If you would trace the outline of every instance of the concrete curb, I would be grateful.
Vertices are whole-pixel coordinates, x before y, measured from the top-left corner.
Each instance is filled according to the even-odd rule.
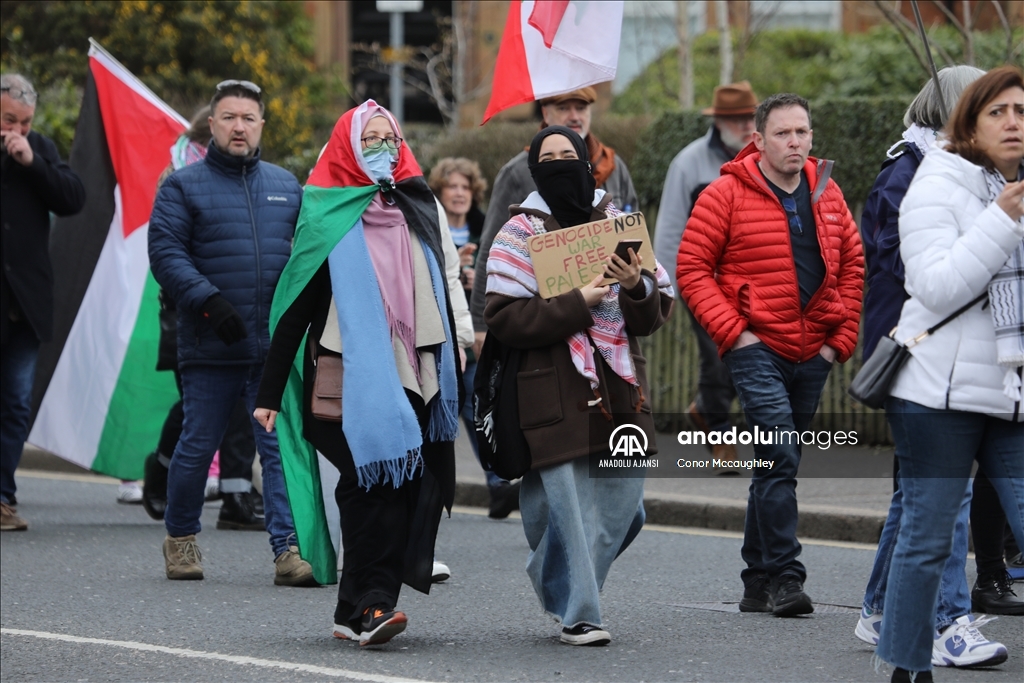
[[[671,499],[647,495],[644,500],[647,523],[670,526],[690,527],[742,532],[744,528],[746,503],[709,502],[705,500],[680,496]],[[797,532],[800,537],[838,541],[877,544],[885,519],[885,514],[861,513],[839,508],[832,510],[817,506],[813,509],[801,510]],[[487,507],[490,502],[486,484],[458,479],[456,483],[455,504],[464,506]]]
[[[721,499],[704,499],[697,497],[679,495],[668,497],[648,494],[644,501],[648,524],[652,524],[743,532],[747,502]],[[827,540],[877,544],[886,515],[818,505],[801,507],[797,533],[801,537]],[[79,474],[95,474],[88,470],[39,449],[26,446],[19,468]],[[460,478],[456,483],[455,505],[485,508],[489,507],[489,494],[485,483]]]

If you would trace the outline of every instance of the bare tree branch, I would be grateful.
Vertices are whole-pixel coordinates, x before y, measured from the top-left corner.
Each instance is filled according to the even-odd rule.
[[[936,6],[947,18],[952,25],[962,34],[966,35],[967,29],[945,5],[945,3],[940,0],[932,0],[932,4]]]
[[[974,23],[970,5],[970,0],[962,0],[962,10],[964,17],[964,35],[965,39],[964,60],[968,65],[974,65],[974,58],[973,29]]]
[[[946,66],[953,66],[958,63],[947,50],[943,48],[937,39],[935,30],[929,32],[929,43],[932,48],[946,64]],[[964,62],[973,65],[973,62],[967,62],[966,57],[965,57]]]
[[[1012,29],[1004,12],[1000,3],[998,0],[991,0],[1005,32],[1007,40],[1006,53],[1006,62],[1011,63],[1013,58],[1014,48],[1013,34]]]
[[[910,22],[897,11],[887,7],[882,0],[874,0],[875,6],[881,11],[883,15],[897,31],[904,42],[910,50],[926,73],[930,78],[930,70],[928,64],[911,38],[912,33],[906,24]]]

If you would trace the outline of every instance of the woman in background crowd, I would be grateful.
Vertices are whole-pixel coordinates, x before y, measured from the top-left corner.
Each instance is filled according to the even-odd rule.
[[[480,208],[487,186],[478,163],[464,157],[440,159],[431,171],[428,184],[444,208],[450,231],[460,257],[461,279],[463,290],[468,302],[474,286],[475,256],[479,243],[485,216]],[[489,518],[502,519],[518,507],[519,483],[512,484],[485,469],[485,474],[490,497]],[[463,376],[466,398],[461,415],[478,462],[480,457],[474,422],[472,397],[477,360],[471,349],[467,351],[467,364]]]

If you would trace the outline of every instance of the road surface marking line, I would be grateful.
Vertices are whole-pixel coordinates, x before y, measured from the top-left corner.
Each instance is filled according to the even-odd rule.
[[[418,679],[404,678],[305,664],[194,650],[154,645],[138,642],[81,637],[54,633],[8,628],[0,628],[0,635],[13,635],[83,644],[114,646],[137,651],[163,653],[182,657],[220,661],[233,664],[281,669],[326,676],[378,683],[427,683]]]

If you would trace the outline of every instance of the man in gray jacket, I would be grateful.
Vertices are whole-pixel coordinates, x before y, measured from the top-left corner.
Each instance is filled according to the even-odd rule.
[[[638,210],[636,193],[627,167],[614,150],[604,145],[590,132],[591,106],[596,100],[596,91],[590,86],[569,93],[539,100],[544,126],[561,125],[571,128],[583,137],[587,145],[593,175],[597,181],[597,187],[609,193],[615,206],[626,212]],[[525,149],[505,164],[496,176],[480,240],[475,267],[474,285],[470,305],[476,337],[475,351],[478,355],[487,329],[483,317],[487,277],[486,270],[490,247],[494,238],[509,217],[509,206],[523,202],[536,188],[528,167],[527,154]],[[675,264],[675,251],[669,264]]]
[[[715,87],[712,106],[701,113],[713,117],[713,123],[705,136],[686,146],[671,162],[664,185],[654,239],[655,257],[667,268],[674,268],[685,225],[698,195],[713,181],[719,177],[721,166],[730,160],[751,141],[754,130],[754,114],[758,101],[748,81]],[[719,358],[717,346],[687,308],[700,354],[700,369],[697,396],[687,410],[696,427],[704,431],[722,431],[729,428],[729,410],[736,395],[728,368]],[[713,457],[725,460],[735,460],[735,446],[730,444],[712,445]],[[722,467],[717,474],[736,474],[738,470]]]

